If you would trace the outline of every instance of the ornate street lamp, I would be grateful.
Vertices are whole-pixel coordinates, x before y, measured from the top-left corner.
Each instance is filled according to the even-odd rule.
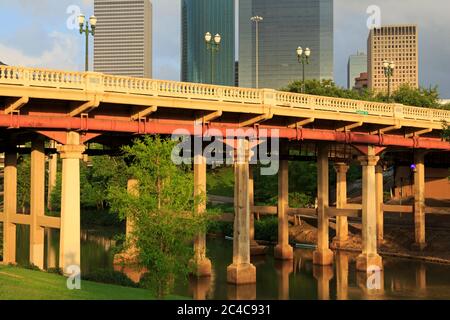
[[[252,16],[250,20],[255,23],[256,29],[256,35],[255,37],[256,41],[255,45],[256,57],[255,66],[256,64],[256,72],[255,76],[256,80],[256,87],[258,90],[259,86],[259,23],[263,21],[263,17],[259,16]]]
[[[298,62],[302,64],[302,93],[305,93],[305,64],[309,64],[309,59],[311,54],[311,50],[308,48],[307,47],[304,51],[300,45],[296,50],[298,61]]]
[[[385,76],[387,77],[388,83],[388,103],[390,103],[391,93],[391,78],[394,74],[394,71],[396,66],[394,62],[385,60],[383,62],[383,67]]]
[[[87,22],[85,18],[85,17],[82,13],[79,17],[78,15],[78,21],[80,29],[79,30],[80,34],[81,34],[85,33],[86,37],[85,67],[85,71],[89,71],[89,35],[90,33],[93,37],[95,35],[95,31],[97,22],[97,18],[95,16],[91,16]]]
[[[217,33],[213,38],[212,34],[209,32],[207,32],[204,37],[206,45],[207,50],[210,51],[211,55],[211,59],[210,60],[211,64],[210,68],[211,76],[211,84],[215,83],[214,82],[214,55],[219,52],[220,44],[222,39],[220,34]]]

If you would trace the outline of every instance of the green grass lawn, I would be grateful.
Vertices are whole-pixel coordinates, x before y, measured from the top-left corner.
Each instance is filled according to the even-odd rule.
[[[142,289],[118,286],[87,281],[81,281],[81,290],[71,290],[67,289],[65,277],[55,274],[9,266],[0,266],[0,300],[150,300],[155,298],[150,291]],[[180,297],[169,296],[168,299],[180,299]]]

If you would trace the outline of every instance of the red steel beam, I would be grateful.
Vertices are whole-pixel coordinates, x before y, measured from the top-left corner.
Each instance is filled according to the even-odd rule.
[[[63,117],[55,117],[20,115],[0,115],[0,127],[15,129],[56,130],[76,130],[101,133],[112,132],[117,132],[137,134],[172,134],[177,130],[181,129],[192,135],[198,135],[203,133],[205,128],[219,130],[223,136],[227,136],[227,130],[234,129],[233,135],[243,135],[248,128],[239,128],[239,124],[231,123],[214,123],[200,129],[194,127],[194,122],[186,120],[154,119],[147,121],[130,121],[106,119]],[[350,132],[338,132],[331,130],[301,128],[297,129],[278,126],[261,126],[254,131],[260,137],[273,136],[277,134],[274,130],[278,130],[278,137],[294,140],[307,140],[328,141],[353,144],[368,144],[382,146],[397,146],[411,148],[450,150],[450,143],[437,138],[426,138],[420,137],[406,138],[402,136],[390,135],[371,135],[366,133]]]

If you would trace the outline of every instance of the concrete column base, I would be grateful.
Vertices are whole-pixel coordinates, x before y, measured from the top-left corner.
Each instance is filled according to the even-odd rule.
[[[253,264],[249,263],[242,263],[240,264],[232,264],[227,267],[227,282],[231,284],[237,284],[235,285],[245,284],[249,284],[256,283],[256,268]]]
[[[210,259],[206,258],[204,258],[196,262],[195,270],[194,271],[194,275],[198,277],[210,277],[212,273],[212,265]]]
[[[283,260],[292,260],[293,258],[293,247],[287,244],[285,245],[277,245],[274,249],[274,256],[276,259]]]
[[[254,240],[250,240],[250,255],[252,256],[265,255],[267,252],[267,246],[260,245]]]
[[[371,268],[376,267],[380,269],[381,271],[383,268],[382,258],[380,255],[376,254],[361,254],[357,257],[356,262],[356,269],[359,271],[368,272]]]
[[[313,252],[313,264],[316,265],[323,265],[321,266],[331,265],[333,264],[334,256],[334,252],[329,249],[325,249],[327,250],[317,250]]]

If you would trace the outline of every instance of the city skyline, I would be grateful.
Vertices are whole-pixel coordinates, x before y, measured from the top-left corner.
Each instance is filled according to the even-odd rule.
[[[84,70],[84,43],[77,30],[67,30],[66,22],[69,16],[66,11],[71,4],[80,6],[86,17],[93,13],[93,0],[55,1],[43,1],[39,3],[29,0],[21,0],[2,5],[0,17],[8,25],[8,29],[0,31],[0,60],[5,63],[18,65],[43,66],[60,69]],[[450,43],[440,40],[439,36],[450,33],[450,26],[446,21],[445,14],[450,8],[450,4],[444,0],[436,0],[434,5],[430,6],[417,0],[397,1],[380,0],[376,3],[380,6],[382,17],[381,24],[397,24],[408,23],[417,24],[420,29],[419,65],[420,85],[426,87],[438,84],[442,98],[450,98],[450,80],[448,76],[450,68],[445,59],[450,53]],[[346,72],[348,56],[358,50],[366,52],[366,42],[369,31],[365,25],[369,16],[365,11],[372,2],[364,0],[334,0],[335,11],[334,58],[335,80],[338,85],[345,86],[347,78]],[[176,80],[180,78],[181,62],[181,12],[178,0],[153,0],[155,20],[154,24],[155,36],[153,41],[154,47],[154,78]]]

